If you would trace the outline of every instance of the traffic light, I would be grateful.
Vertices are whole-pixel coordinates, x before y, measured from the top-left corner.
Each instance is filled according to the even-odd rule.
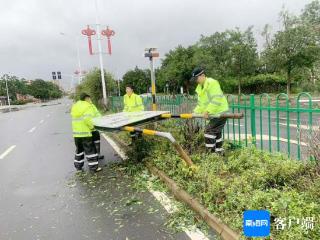
[[[52,79],[55,80],[56,80],[56,72],[52,72]]]
[[[59,71],[57,72],[58,78],[58,79],[62,79],[61,76],[61,72]]]

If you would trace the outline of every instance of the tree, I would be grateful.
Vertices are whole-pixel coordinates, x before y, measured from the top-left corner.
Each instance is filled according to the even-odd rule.
[[[31,83],[28,87],[28,93],[36,98],[44,100],[54,99],[62,97],[62,92],[57,85],[51,82],[42,80],[43,79],[35,79],[35,80],[31,82]]]
[[[191,88],[193,92],[194,86],[193,88],[194,83],[190,81],[192,71],[196,65],[193,60],[194,55],[196,47],[192,46],[185,48],[179,45],[178,47],[166,54],[164,59],[162,62],[161,67],[158,72],[159,82],[162,86],[169,85],[169,89],[173,92],[178,93],[181,86],[183,86],[187,93],[190,93]]]
[[[134,87],[134,91],[139,94],[145,93],[148,92],[149,88],[151,85],[150,75],[150,71],[145,69],[140,69],[136,66],[133,70],[130,70],[126,72],[123,76],[121,86],[121,91],[124,95],[125,91],[125,87],[129,85],[131,85]]]
[[[257,68],[258,60],[257,45],[253,35],[252,26],[242,33],[239,29],[228,31],[229,39],[231,47],[229,53],[230,55],[228,61],[229,61],[228,65],[230,69],[231,76],[238,79],[238,94],[241,95],[241,82],[244,77],[254,75]]]
[[[302,12],[301,17],[301,24],[309,28],[310,33],[315,35],[315,39],[316,38],[319,45],[320,40],[320,1],[316,0],[306,5]],[[316,83],[316,79],[319,79],[320,67],[320,61],[318,60],[311,66],[309,75],[310,82],[312,82],[314,86]]]
[[[274,36],[271,42],[271,46],[265,49],[263,54],[266,60],[270,66],[277,71],[283,71],[286,73],[287,83],[287,94],[290,95],[291,90],[292,78],[292,74],[295,69],[306,67],[311,68],[315,62],[319,59],[319,47],[316,40],[315,35],[311,33],[309,28],[303,24],[298,22],[297,18],[290,16],[287,11],[283,11],[280,15],[282,20],[284,30],[277,32]]]
[[[301,16],[301,20],[308,24],[312,25],[319,28],[320,26],[320,4],[319,0],[316,0],[306,5],[302,12]]]
[[[26,83],[22,80],[24,79],[20,79],[15,76],[11,76],[7,74],[4,74],[0,79],[0,96],[6,96],[7,92],[6,91],[6,81],[4,80],[7,80],[8,84],[9,95],[11,100],[16,100],[16,94],[28,94],[28,91]]]
[[[238,29],[225,31],[226,32],[217,32],[210,36],[202,36],[200,40],[197,44],[198,48],[196,51],[194,59],[196,65],[200,65],[204,66],[208,75],[215,78],[222,79],[228,78],[230,77],[238,79],[238,92],[241,93],[241,80],[246,76],[250,76],[255,73],[258,63],[257,45],[253,35],[252,28],[254,27],[249,27],[246,31],[242,32]]]
[[[212,35],[208,36],[202,36],[197,44],[197,48],[195,54],[194,60],[196,64],[203,66],[206,70],[207,74],[215,78],[224,78],[230,75],[229,64],[230,53],[231,47],[231,43],[229,39],[228,32],[217,32]]]
[[[102,106],[102,104],[101,100],[103,99],[102,86],[101,78],[100,69],[96,68],[94,68],[86,74],[85,78],[82,80],[81,84],[77,86],[76,91],[76,97],[78,98],[81,93],[85,92],[90,95],[93,102],[97,105]],[[106,85],[106,91],[108,96],[109,96],[113,93],[117,93],[117,85],[116,81],[113,76],[113,75],[105,71],[104,73]]]

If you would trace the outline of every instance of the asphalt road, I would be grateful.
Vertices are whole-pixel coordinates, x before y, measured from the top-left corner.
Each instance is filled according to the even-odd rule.
[[[286,113],[280,113],[278,118],[275,113],[272,113],[270,117],[270,130],[269,128],[269,118],[267,112],[263,110],[261,121],[260,120],[260,112],[257,112],[255,117],[257,140],[257,147],[260,148],[263,143],[263,149],[268,150],[270,149],[275,152],[279,151],[285,154],[289,154],[288,143],[288,139],[290,139],[290,156],[296,159],[298,148],[298,138],[300,138],[300,143],[301,159],[307,159],[309,155],[307,147],[309,131],[309,126],[308,115],[305,113],[300,116],[301,119],[300,124],[300,132],[297,127],[297,115],[293,113],[289,115],[289,121],[288,123]],[[229,120],[229,140],[239,140],[239,131],[243,141],[245,138],[246,126],[245,119],[239,120]],[[320,114],[313,114],[312,119],[313,122],[312,129],[315,130],[319,128]],[[251,135],[251,130],[250,113],[247,111],[247,131],[248,135]],[[277,139],[277,128],[279,128],[279,140],[280,144],[278,150]],[[226,137],[228,139],[228,129],[226,125],[225,129]],[[270,131],[271,143],[269,147],[269,131]],[[233,122],[234,124],[234,130],[233,127]],[[262,142],[261,139],[261,134],[262,136]]]
[[[160,204],[156,201],[150,193],[140,193],[132,190],[132,180],[118,170],[105,166],[103,171],[97,175],[85,172],[76,173],[73,164],[74,145],[71,133],[71,122],[68,110],[71,104],[70,100],[63,100],[62,104],[42,107],[38,106],[15,112],[0,114],[0,183],[0,240],[56,239],[108,239],[140,240],[167,239],[190,239],[185,233],[173,233],[164,226],[167,214]],[[112,148],[104,141],[102,149],[106,159],[101,165],[109,164],[110,162],[119,160]]]

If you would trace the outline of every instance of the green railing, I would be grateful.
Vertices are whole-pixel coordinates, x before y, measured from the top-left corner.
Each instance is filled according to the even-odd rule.
[[[261,149],[267,150],[271,152],[281,152],[298,159],[307,159],[311,157],[308,151],[309,137],[313,132],[319,130],[320,110],[319,106],[320,100],[313,100],[309,93],[302,93],[293,98],[289,98],[288,95],[282,93],[277,95],[271,96],[269,94],[253,95],[243,95],[239,96],[229,95],[227,97],[229,104],[230,112],[240,112],[244,113],[244,119],[229,119],[224,130],[224,138],[233,144],[239,146],[247,146],[252,144]],[[162,110],[169,111],[176,114],[183,113],[192,112],[196,104],[196,96],[191,96],[187,97],[179,95],[175,96],[156,96],[158,110]],[[123,97],[110,97],[110,104],[113,111],[117,112],[123,109]],[[146,110],[151,110],[151,105],[152,101],[151,97],[145,97],[143,100]]]

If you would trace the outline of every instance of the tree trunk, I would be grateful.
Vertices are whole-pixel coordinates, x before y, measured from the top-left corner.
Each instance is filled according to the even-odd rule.
[[[290,97],[291,85],[291,72],[292,71],[288,70],[287,75],[287,93],[288,97]]]
[[[312,65],[311,70],[311,80],[314,86],[315,84],[316,86],[316,78],[314,68]]]
[[[241,78],[239,78],[238,81],[238,94],[240,97],[241,93]]]

